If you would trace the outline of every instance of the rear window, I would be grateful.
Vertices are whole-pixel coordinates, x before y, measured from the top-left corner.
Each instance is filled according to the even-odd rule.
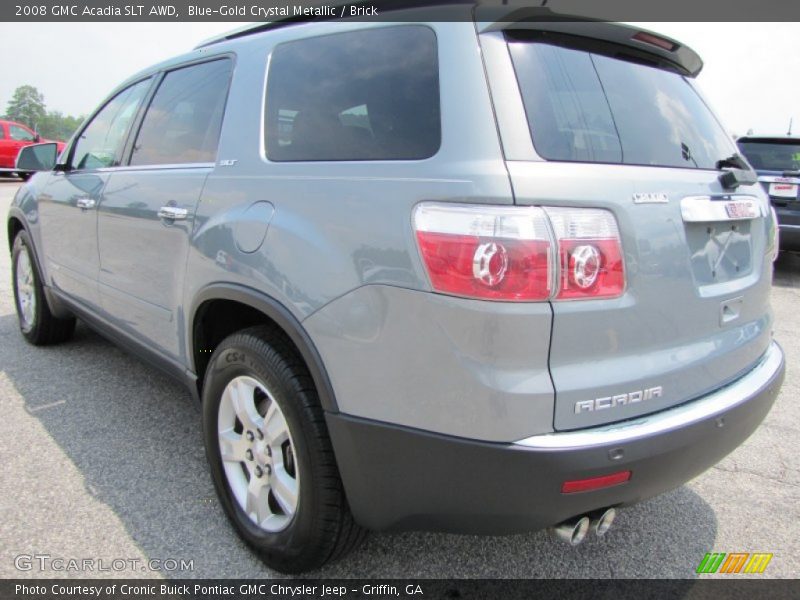
[[[440,109],[437,49],[435,33],[429,28],[417,24],[342,33],[284,43],[276,47],[271,57],[267,85],[265,143],[267,157],[273,161],[328,161],[424,159],[433,156],[440,146]]]
[[[521,91],[534,146],[542,157],[549,160],[627,164],[706,169],[715,169],[717,161],[728,157],[736,151],[735,146],[688,80],[678,73],[651,65],[545,42],[520,32],[507,40]]]
[[[777,141],[765,140],[741,140],[737,143],[743,154],[754,168],[759,170],[788,171],[800,170],[800,141],[794,140]]]

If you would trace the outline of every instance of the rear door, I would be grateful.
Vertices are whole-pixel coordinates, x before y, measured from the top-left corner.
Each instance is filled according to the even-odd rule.
[[[519,84],[519,101],[500,100],[500,125],[516,122],[521,130],[503,136],[527,137],[528,151],[508,152],[508,167],[517,204],[604,209],[616,218],[622,245],[625,280],[625,293],[614,299],[593,299],[591,286],[577,299],[552,301],[554,320],[549,362],[556,393],[554,428],[568,430],[626,419],[691,400],[729,382],[753,366],[770,343],[771,224],[765,197],[758,186],[723,189],[716,163],[736,152],[735,146],[694,88],[690,79],[659,58],[605,41],[594,43],[588,38],[531,30],[489,34],[487,43],[492,78],[514,78]],[[558,256],[562,275],[575,268],[576,258],[565,251]],[[637,32],[621,28],[606,37],[630,38]],[[578,231],[582,226],[581,212],[565,228]],[[556,284],[563,290],[570,280],[563,278]]]
[[[99,208],[98,237],[100,268],[98,279],[102,307],[117,325],[166,354],[174,357],[178,355],[178,313],[189,240],[193,225],[196,207],[207,176],[213,168],[232,68],[231,58],[223,58],[173,69],[164,74],[145,112],[131,149],[129,164],[113,173],[104,190]]]

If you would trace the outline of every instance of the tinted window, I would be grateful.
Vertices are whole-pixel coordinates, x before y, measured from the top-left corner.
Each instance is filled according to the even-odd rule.
[[[615,163],[715,169],[716,162],[736,152],[733,144],[690,83],[680,74],[657,67],[570,48],[511,38],[509,44],[535,148],[542,157],[553,160]]]
[[[267,86],[265,139],[268,159],[275,161],[316,161],[425,159],[436,153],[440,144],[440,111],[437,49],[435,33],[428,27],[412,25],[349,32],[282,44],[272,54]]]
[[[1,123],[0,125],[0,139],[4,139],[5,137],[5,128]]]
[[[34,134],[25,128],[13,124],[9,126],[10,138],[14,140],[23,141],[35,141],[35,134]]]
[[[779,171],[800,170],[800,141],[794,140],[758,140],[748,141],[740,140],[738,145],[754,169]]]
[[[135,144],[131,160],[131,165],[147,165],[215,162],[216,154],[231,72],[231,61],[226,59],[191,66],[169,72],[162,81],[148,108]]]
[[[83,130],[76,143],[71,162],[71,166],[76,169],[88,169],[119,166],[127,132],[140,104],[150,85],[150,80],[145,80],[128,88],[117,95],[95,116],[87,127]]]

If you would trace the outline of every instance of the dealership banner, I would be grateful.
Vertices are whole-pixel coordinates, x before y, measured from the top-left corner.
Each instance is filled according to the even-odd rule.
[[[392,580],[343,579],[217,580],[143,579],[136,580],[92,579],[28,579],[24,580],[0,580],[0,600],[17,599],[40,600],[126,600],[138,599],[228,600],[371,599],[491,599],[506,600],[545,598],[598,600],[699,599],[713,600],[767,598],[780,600],[800,597],[800,580],[736,579],[664,580],[502,580],[483,579],[465,580],[404,579]]]
[[[266,22],[292,20],[409,20],[409,15],[393,9],[426,4],[439,6],[423,17],[426,21],[441,20],[472,19],[470,10],[450,10],[446,5],[469,5],[475,3],[444,0],[437,2],[421,2],[417,0],[222,0],[3,0],[0,4],[0,21],[15,22],[90,22],[205,21]],[[800,2],[781,0],[671,0],[667,2],[647,2],[640,0],[510,0],[485,0],[479,3],[482,8],[507,15],[520,11],[513,19],[530,18],[524,11],[535,10],[534,18],[565,19],[572,15],[610,21],[779,21],[800,21]]]

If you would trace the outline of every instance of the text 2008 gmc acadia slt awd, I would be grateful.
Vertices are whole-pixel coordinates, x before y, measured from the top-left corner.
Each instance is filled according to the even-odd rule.
[[[315,568],[356,546],[365,530],[412,529],[499,534],[549,527],[572,543],[607,530],[618,508],[677,487],[711,466],[743,442],[766,416],[782,383],[785,358],[773,338],[769,297],[777,229],[766,195],[693,82],[703,63],[689,47],[655,33],[611,23],[494,15],[468,4],[437,9],[454,19],[425,21],[427,6],[396,12],[392,22],[278,22],[240,30],[130,77],[90,116],[58,159],[51,144],[25,148],[17,166],[39,171],[17,194],[8,219],[16,303],[22,334],[35,345],[67,340],[77,317],[178,377],[201,399],[207,459],[222,506],[243,539],[273,568],[292,573]]]

